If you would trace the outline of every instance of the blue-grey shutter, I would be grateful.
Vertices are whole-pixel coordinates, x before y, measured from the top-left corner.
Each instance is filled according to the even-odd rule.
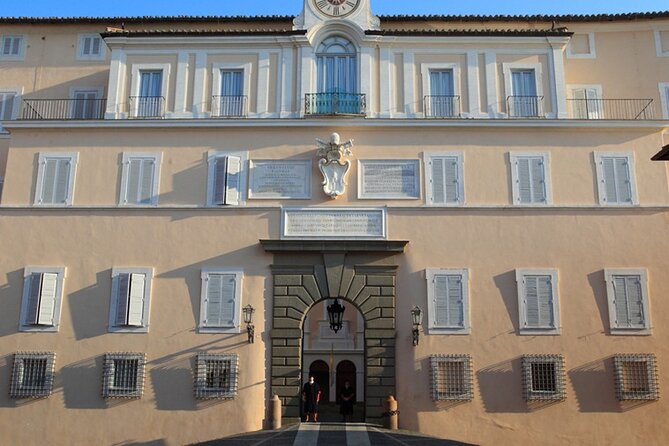
[[[4,37],[3,42],[3,50],[2,54],[5,55],[11,55],[12,53],[12,42],[14,39],[10,37]]]
[[[25,323],[28,324],[33,325],[38,323],[38,315],[40,303],[42,277],[42,273],[32,273],[29,279],[28,306],[27,316]]]
[[[90,37],[84,37],[83,40],[83,46],[82,55],[90,55],[91,53],[91,48],[92,38]]]
[[[54,325],[55,306],[56,306],[58,274],[50,273],[42,273],[42,282],[40,294],[40,302],[37,320],[37,324],[42,325],[47,325],[51,326]]]
[[[239,205],[241,194],[241,158],[237,156],[227,156],[227,169],[225,191],[225,205]]]
[[[153,159],[143,159],[141,162],[141,178],[139,196],[139,203],[144,204],[151,204],[153,200],[153,194],[155,171],[155,163]]]
[[[518,194],[519,192],[518,200],[522,203],[532,203],[532,189],[530,169],[530,160],[527,158],[518,158],[516,164],[517,172]]]
[[[545,171],[544,162],[542,158],[531,158],[530,162],[531,162],[532,190],[532,203],[541,203],[546,202]]]
[[[445,203],[456,203],[460,200],[459,193],[459,182],[458,161],[457,157],[434,157],[431,159],[432,167],[432,189],[433,195],[432,200],[434,204]]]
[[[627,203],[632,201],[632,196],[629,163],[627,158],[615,158],[615,164],[618,194],[620,202]]]
[[[101,42],[101,38],[99,37],[93,37],[92,40],[92,45],[91,54],[94,55],[99,55],[101,51],[100,52]]]
[[[431,159],[432,167],[432,199],[433,203],[445,203],[446,201],[445,181],[444,164],[446,163],[446,159],[434,157]]]
[[[524,276],[525,288],[525,294],[524,298],[525,302],[525,307],[526,325],[529,327],[540,327],[540,312],[538,276]]]
[[[130,273],[120,273],[117,277],[116,310],[115,325],[120,326],[127,325],[128,319],[128,302],[130,282]]]
[[[555,326],[552,286],[552,280],[551,276],[545,275],[538,276],[528,275],[523,278],[525,285],[525,313],[527,326],[531,328],[551,328]]]
[[[12,39],[13,44],[11,52],[12,55],[19,55],[20,53],[20,47],[22,39],[21,37],[15,37]]]
[[[5,120],[11,120],[13,117],[13,112],[15,96],[15,93],[7,92],[3,92],[5,93],[0,93],[0,121]]]
[[[644,328],[645,322],[641,284],[639,276],[613,276],[614,298],[614,304],[616,315],[615,324],[617,328]]]
[[[230,327],[234,326],[236,283],[235,276],[227,274],[210,274],[207,279],[207,295],[205,300],[206,310],[206,315],[205,326],[212,327]]]
[[[143,326],[144,322],[143,318],[145,295],[145,285],[146,277],[144,274],[132,273],[130,276],[130,285],[128,299],[128,320],[127,325],[132,326]]]
[[[434,321],[435,326],[440,327],[444,327],[448,325],[449,318],[448,297],[448,281],[447,277],[442,275],[443,276],[435,276],[433,284],[434,288],[434,306],[435,310]]]
[[[604,200],[608,203],[628,203],[632,201],[631,176],[629,162],[627,157],[602,157],[601,164],[604,186]]]
[[[602,162],[603,179],[605,191],[605,201],[609,203],[614,203],[618,202],[618,196],[616,184],[616,176],[614,159],[609,157],[602,159],[601,164]]]
[[[49,204],[54,203],[54,195],[55,185],[57,177],[58,163],[58,159],[48,159],[44,161],[43,167],[42,188],[40,200],[43,203]]]
[[[462,275],[436,275],[433,280],[434,292],[434,307],[435,311],[434,320],[435,327],[452,328],[462,328],[464,325],[464,309],[462,279]]]
[[[227,157],[219,157],[215,159],[214,176],[215,174],[214,183],[214,204],[225,204],[226,181],[227,169]]]
[[[125,203],[140,204],[152,204],[153,200],[153,192],[155,173],[155,163],[153,159],[147,159],[137,158],[129,161]]]
[[[55,184],[55,190],[53,202],[59,204],[66,203],[68,196],[71,168],[71,164],[69,159],[57,159],[57,172]]]

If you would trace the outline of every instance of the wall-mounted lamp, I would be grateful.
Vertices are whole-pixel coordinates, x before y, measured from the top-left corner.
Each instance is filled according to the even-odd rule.
[[[416,346],[419,344],[419,329],[422,324],[422,310],[418,306],[414,306],[414,307],[411,311],[412,320],[413,324],[413,345]]]
[[[338,299],[336,297],[332,305],[327,306],[328,317],[330,324],[330,328],[336,333],[342,328],[343,322],[342,323],[345,307],[339,303]]]
[[[252,325],[253,314],[256,310],[249,304],[243,308],[244,322],[246,323],[248,338],[248,344],[254,343],[254,336],[255,328],[253,324]]]

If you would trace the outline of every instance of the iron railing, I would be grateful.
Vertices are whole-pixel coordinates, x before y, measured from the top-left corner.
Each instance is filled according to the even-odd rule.
[[[313,93],[305,95],[305,115],[315,115],[330,116],[337,115],[362,116],[366,116],[366,95],[354,93],[338,93]]]
[[[245,117],[247,116],[247,96],[239,95],[221,95],[219,96],[213,96],[211,111],[211,117],[216,118]]]
[[[130,111],[129,118],[148,119],[160,119],[164,117],[165,111],[165,99],[161,96],[130,96],[129,101]]]
[[[571,115],[571,119],[604,120],[645,120],[654,119],[653,99],[567,99],[570,105]]]
[[[507,96],[507,109],[508,117],[513,118],[544,118],[543,105],[544,96]]]
[[[438,95],[428,95],[424,97],[424,116],[427,118],[457,118],[461,117],[460,100],[460,96]]]
[[[26,120],[99,120],[104,118],[107,100],[105,99],[23,99],[22,104],[21,119]]]

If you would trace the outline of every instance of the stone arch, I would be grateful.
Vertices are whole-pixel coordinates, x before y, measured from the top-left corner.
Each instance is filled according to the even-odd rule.
[[[299,414],[302,359],[302,329],[305,316],[315,304],[325,299],[338,298],[356,307],[362,313],[365,324],[365,415],[367,422],[381,423],[384,410],[384,401],[390,394],[395,395],[395,312],[396,266],[389,262],[397,252],[402,252],[407,242],[378,241],[374,242],[349,242],[261,241],[266,250],[275,253],[275,263],[271,266],[274,279],[271,340],[271,395],[277,395],[283,400],[283,416],[286,422],[299,421]]]

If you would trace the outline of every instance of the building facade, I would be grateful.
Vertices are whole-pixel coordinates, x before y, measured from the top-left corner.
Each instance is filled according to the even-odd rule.
[[[668,166],[650,159],[669,139],[669,12],[592,16],[462,17],[374,16],[369,0],[305,2],[297,17],[0,18],[0,149],[2,262],[0,300],[0,426],[7,444],[93,444],[142,443],[187,444],[267,428],[269,400],[276,394],[282,399],[284,423],[300,421],[300,388],[311,373],[324,391],[324,415],[346,379],[356,388],[356,417],[370,423],[383,423],[388,394],[399,400],[401,428],[469,443],[608,444],[667,444],[669,408],[661,395],[669,368],[669,306],[665,301],[668,242],[661,236],[669,217]],[[345,307],[341,330],[330,330],[328,308],[335,300]],[[248,335],[244,307],[251,305],[254,332]],[[411,310],[421,308],[422,324],[413,325]]]

